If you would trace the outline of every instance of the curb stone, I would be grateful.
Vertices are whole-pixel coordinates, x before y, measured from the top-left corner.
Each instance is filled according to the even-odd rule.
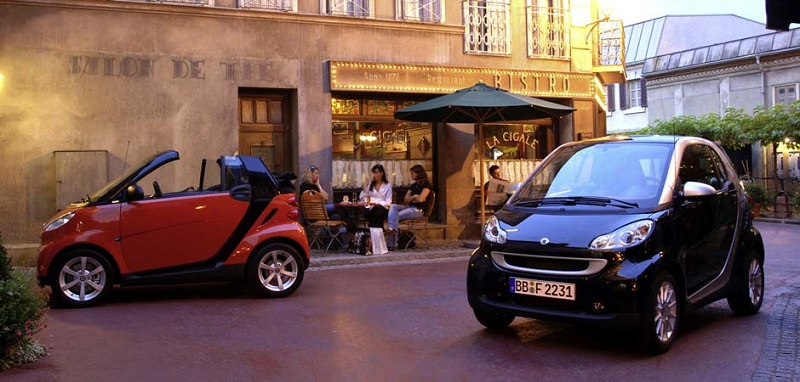
[[[800,287],[785,287],[778,296],[769,315],[765,339],[758,364],[752,378],[754,382],[800,381],[800,331]]]

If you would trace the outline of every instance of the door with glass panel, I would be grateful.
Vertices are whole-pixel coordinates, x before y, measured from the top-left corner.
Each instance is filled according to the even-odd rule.
[[[277,172],[289,172],[291,164],[290,157],[291,153],[287,147],[288,135],[290,124],[288,108],[289,98],[287,94],[239,94],[239,154],[261,157],[270,170]]]

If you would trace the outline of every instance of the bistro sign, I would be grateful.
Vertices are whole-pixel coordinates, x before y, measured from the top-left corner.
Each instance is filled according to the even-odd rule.
[[[329,65],[331,86],[332,91],[367,91],[425,93],[449,93],[481,82],[520,94],[539,97],[585,98],[594,99],[593,76],[589,74],[518,70],[509,70],[436,66],[330,61]]]

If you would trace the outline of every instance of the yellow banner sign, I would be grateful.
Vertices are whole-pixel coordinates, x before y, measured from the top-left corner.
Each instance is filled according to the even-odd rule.
[[[330,61],[331,91],[366,91],[445,94],[474,85],[479,82],[521,94],[539,97],[595,99],[594,74],[517,70],[509,70],[394,64]]]

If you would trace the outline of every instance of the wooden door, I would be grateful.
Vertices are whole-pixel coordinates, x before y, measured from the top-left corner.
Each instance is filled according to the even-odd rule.
[[[291,150],[289,146],[289,128],[291,124],[289,116],[289,97],[285,94],[242,94],[239,98],[240,121],[239,126],[239,153],[243,155],[249,155],[261,157],[270,170],[276,172],[291,172]]]

